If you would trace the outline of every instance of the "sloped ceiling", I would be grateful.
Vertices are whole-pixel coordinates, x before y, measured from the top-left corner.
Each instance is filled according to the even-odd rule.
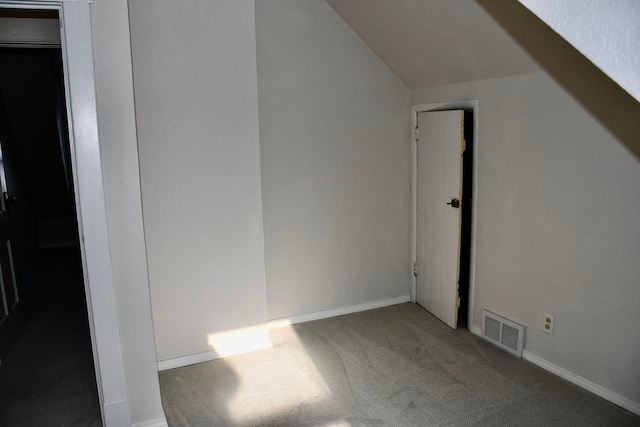
[[[571,44],[636,99],[640,102],[640,80],[639,75],[640,63],[640,2],[632,0],[624,1],[582,0],[564,0],[560,2],[544,0],[519,0],[523,4]]]
[[[493,19],[483,8],[471,0],[325,0],[333,9],[359,36],[406,84],[411,89],[520,74],[541,70],[536,63]]]

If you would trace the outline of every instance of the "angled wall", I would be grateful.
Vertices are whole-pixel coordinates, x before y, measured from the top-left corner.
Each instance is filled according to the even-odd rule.
[[[640,30],[638,24],[640,20],[640,2],[633,0],[568,0],[558,1],[536,0],[518,0],[571,44],[636,99],[640,101],[640,78],[638,74],[640,67]]]
[[[486,308],[527,325],[525,349],[620,394],[633,401],[640,402],[640,286],[640,224],[637,219],[640,206],[640,161],[617,131],[635,127],[635,136],[640,133],[638,104],[628,104],[623,96],[613,97],[605,82],[597,77],[584,86],[611,109],[610,118],[596,118],[545,72],[474,82],[412,91],[412,102],[417,104],[476,99],[479,103],[479,117],[477,185],[477,237],[473,323],[476,328],[481,327],[481,309]],[[554,336],[541,332],[544,312],[556,315]],[[584,73],[573,70],[575,78],[584,78]]]

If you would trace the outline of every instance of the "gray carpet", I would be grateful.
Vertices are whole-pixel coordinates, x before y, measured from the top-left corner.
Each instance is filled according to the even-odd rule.
[[[58,250],[45,253],[38,260],[31,290],[25,301],[32,320],[7,359],[0,368],[0,427],[48,427],[57,426],[100,427],[101,422],[82,280],[82,274],[78,250]]]
[[[495,347],[466,331],[450,329],[414,303],[271,330],[274,348],[160,373],[162,400],[170,426],[510,426],[640,426],[640,418]]]

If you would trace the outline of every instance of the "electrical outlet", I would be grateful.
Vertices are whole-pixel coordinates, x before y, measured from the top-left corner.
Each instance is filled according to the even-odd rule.
[[[554,327],[554,316],[550,314],[546,313],[544,313],[543,324],[543,329],[542,327],[543,332],[553,335]]]

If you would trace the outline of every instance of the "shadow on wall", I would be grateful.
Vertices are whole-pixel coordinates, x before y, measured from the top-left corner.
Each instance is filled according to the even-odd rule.
[[[526,51],[538,62],[540,66],[595,118],[634,154],[640,160],[640,103],[636,100],[557,33],[519,2],[497,2],[493,0],[475,0],[479,5]]]

